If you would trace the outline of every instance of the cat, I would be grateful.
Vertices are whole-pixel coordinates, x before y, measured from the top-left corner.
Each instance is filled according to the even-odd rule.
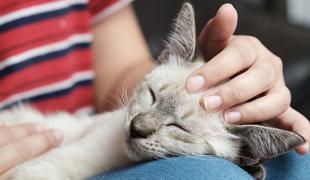
[[[138,162],[172,156],[193,155],[212,155],[232,161],[244,168],[257,179],[265,179],[266,173],[261,162],[287,152],[304,143],[304,138],[293,132],[260,125],[230,125],[226,123],[221,112],[213,113],[207,113],[200,107],[199,103],[202,93],[190,94],[186,88],[186,80],[192,72],[204,63],[199,53],[196,42],[195,17],[193,7],[188,3],[184,3],[176,19],[171,33],[168,38],[166,46],[158,58],[159,65],[145,77],[143,81],[137,87],[127,105],[115,111],[86,117],[79,117],[63,112],[52,114],[44,114],[28,106],[22,105],[0,112],[0,119],[8,125],[30,122],[40,122],[50,128],[55,128],[63,132],[64,139],[61,145],[36,158],[19,165],[13,169],[10,179],[17,180],[51,180],[60,179],[65,180],[69,179],[80,180],[116,168]]]

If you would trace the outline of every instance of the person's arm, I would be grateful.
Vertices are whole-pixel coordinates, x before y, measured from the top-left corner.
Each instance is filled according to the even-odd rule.
[[[154,67],[154,63],[152,59],[140,28],[134,12],[131,6],[128,6],[97,24],[93,28],[94,40],[93,44],[94,62],[95,74],[96,108],[99,112],[113,109],[120,105],[120,103],[116,101],[121,101],[124,97],[120,96],[128,96],[123,93],[130,93],[144,76],[144,75]]]

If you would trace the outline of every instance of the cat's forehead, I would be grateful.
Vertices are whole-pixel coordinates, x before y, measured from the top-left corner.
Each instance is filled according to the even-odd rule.
[[[178,63],[178,61],[171,59],[168,63],[162,64],[154,69],[151,73],[147,75],[145,80],[151,85],[154,87],[158,87],[172,85],[176,84],[179,85],[186,84],[186,82],[189,76],[198,66],[198,64],[186,64]]]

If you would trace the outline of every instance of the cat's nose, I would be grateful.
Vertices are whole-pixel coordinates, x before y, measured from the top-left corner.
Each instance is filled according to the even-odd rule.
[[[155,132],[155,130],[152,126],[151,128],[151,124],[149,124],[145,121],[141,115],[137,115],[132,121],[130,125],[130,134],[131,138],[147,138],[147,137]]]

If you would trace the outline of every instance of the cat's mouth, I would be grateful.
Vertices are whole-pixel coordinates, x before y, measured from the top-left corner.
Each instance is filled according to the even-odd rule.
[[[151,160],[161,158],[166,157],[169,155],[168,151],[159,144],[159,142],[151,140],[147,138],[133,138],[129,137],[126,141],[126,148],[127,154],[129,158],[135,161],[147,160]]]

